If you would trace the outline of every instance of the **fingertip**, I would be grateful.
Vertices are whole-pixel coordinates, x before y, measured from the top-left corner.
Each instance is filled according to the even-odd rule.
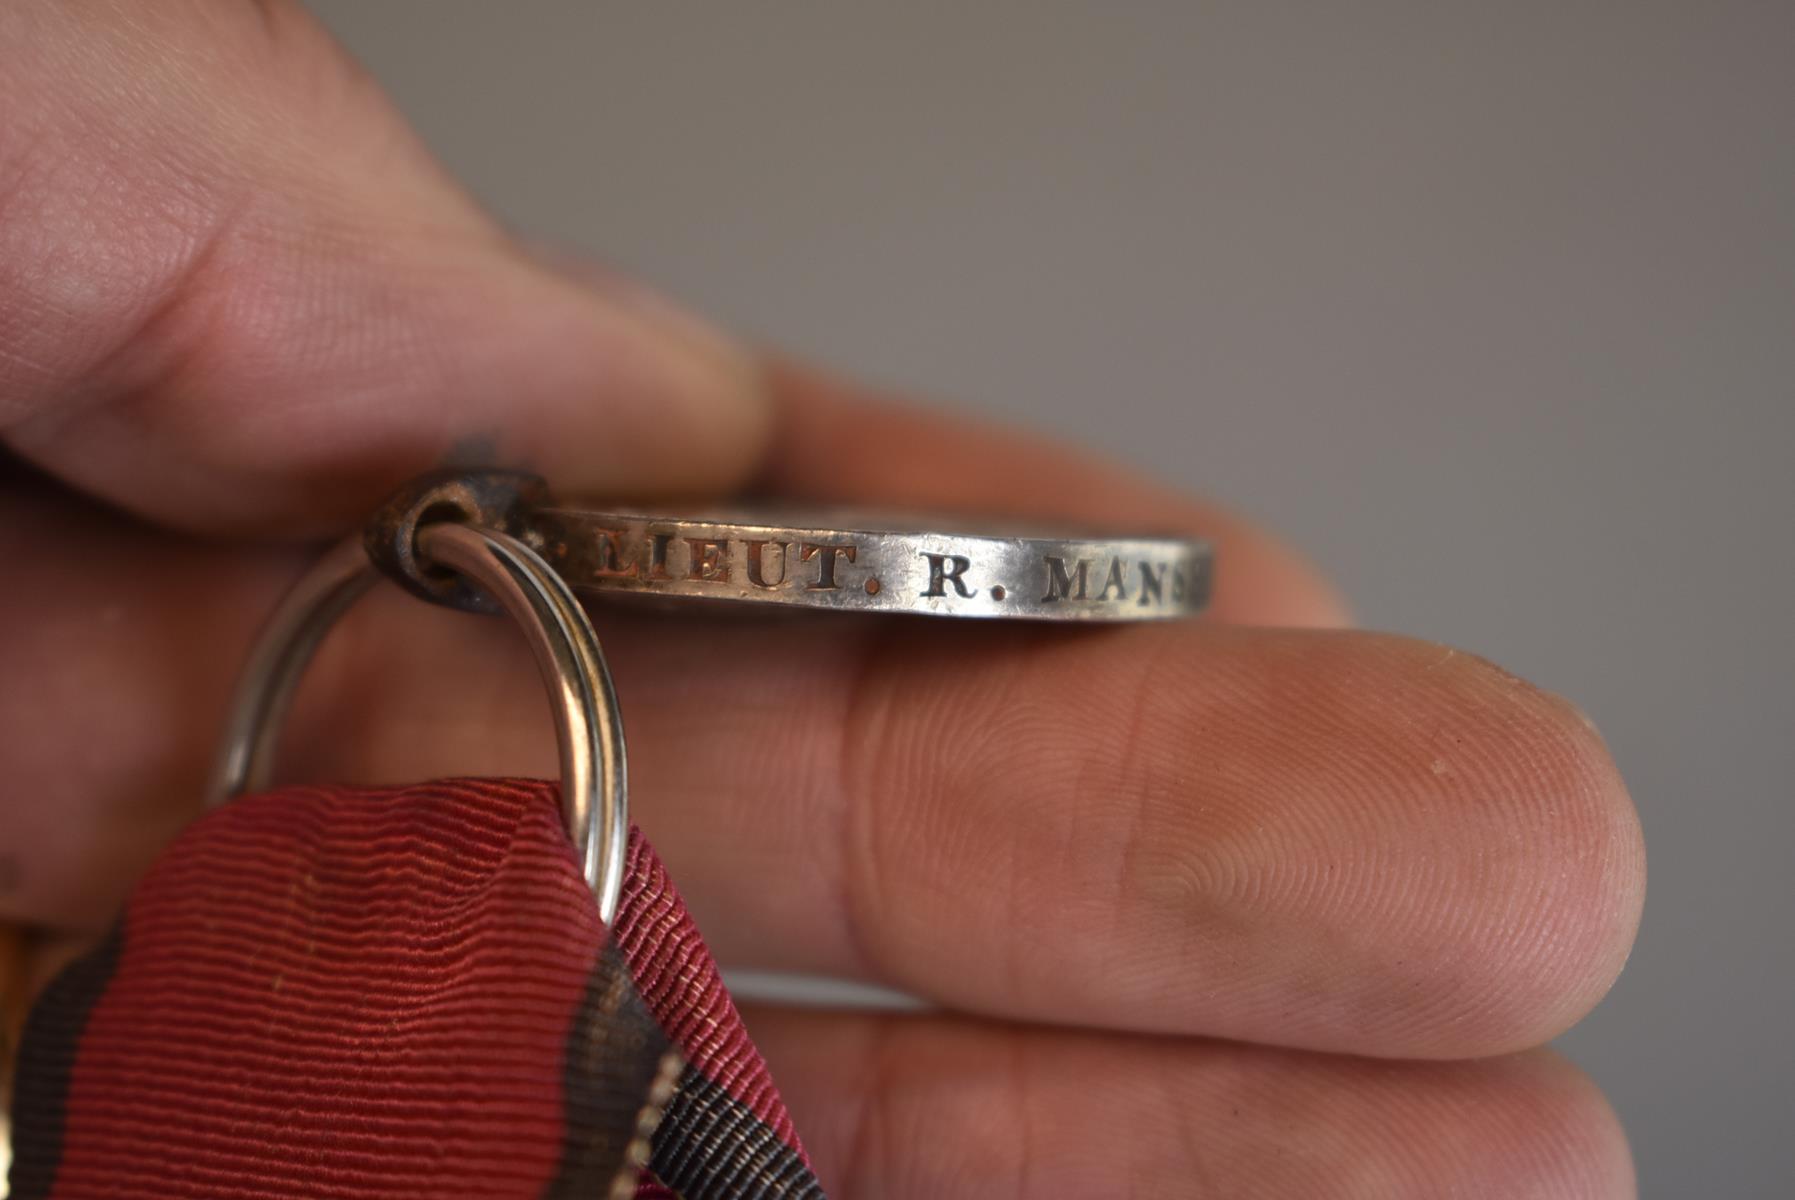
[[[1637,1194],[1634,1161],[1625,1131],[1609,1100],[1589,1076],[1560,1055],[1543,1049],[1467,1066],[1487,1091],[1481,1104],[1471,1097],[1470,1109],[1482,1109],[1482,1119],[1464,1122],[1462,1147],[1470,1163],[1466,1174],[1505,1186],[1507,1195],[1552,1200],[1625,1200]]]
[[[1549,1042],[1584,1018],[1612,988],[1627,960],[1642,916],[1645,874],[1644,842],[1637,813],[1615,761],[1588,717],[1567,701],[1478,656],[1412,639],[1387,639],[1431,724],[1426,749],[1430,790],[1450,807],[1429,812],[1444,832],[1484,848],[1459,885],[1444,881],[1434,896],[1442,911],[1416,914],[1415,924],[1433,926],[1408,971],[1426,979],[1440,1006],[1409,1031],[1405,1052],[1424,1057],[1480,1057],[1523,1050]]]
[[[367,254],[368,233],[318,242],[302,231],[225,229],[201,261],[172,284],[156,321],[133,333],[83,385],[92,398],[77,405],[55,405],[6,432],[13,446],[77,487],[166,525],[204,534],[319,537],[349,528],[406,478],[445,463],[509,466],[538,472],[565,496],[712,496],[750,475],[763,456],[773,417],[757,364],[745,350],[664,304],[591,288],[541,266],[503,241],[472,233],[446,235],[399,227],[378,256]]]

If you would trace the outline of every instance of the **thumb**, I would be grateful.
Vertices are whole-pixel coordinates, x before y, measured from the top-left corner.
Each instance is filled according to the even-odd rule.
[[[635,288],[566,274],[526,253],[446,177],[373,85],[297,4],[203,0],[84,2],[13,0],[0,9],[0,436],[11,449],[73,485],[170,526],[206,532],[318,534],[352,521],[404,476],[458,458],[530,467],[568,493],[639,495],[725,490],[753,470],[771,420],[754,360],[730,341]]]

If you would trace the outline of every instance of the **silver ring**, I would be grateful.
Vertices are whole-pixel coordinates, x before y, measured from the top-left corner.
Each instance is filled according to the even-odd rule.
[[[552,699],[560,759],[563,814],[584,876],[597,898],[600,916],[609,926],[614,920],[622,885],[628,837],[627,774],[623,732],[613,686],[596,634],[569,588],[538,554],[516,538],[490,530],[446,522],[419,527],[416,545],[423,559],[473,580],[522,628]],[[304,669],[331,625],[382,576],[368,560],[359,537],[334,549],[286,595],[254,645],[234,697],[210,795],[213,805],[268,785],[279,730]]]

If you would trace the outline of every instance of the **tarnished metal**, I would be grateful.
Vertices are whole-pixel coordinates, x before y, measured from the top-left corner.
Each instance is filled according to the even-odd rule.
[[[772,506],[687,513],[632,509],[602,511],[572,506],[544,506],[527,515],[525,535],[573,588],[585,592],[755,603],[838,611],[1088,622],[1129,622],[1193,616],[1206,606],[1212,586],[1212,550],[1196,538],[1007,529],[1005,522]]]
[[[418,550],[418,530],[434,523],[452,522],[521,538],[528,513],[550,501],[546,481],[527,472],[503,470],[472,471],[445,469],[423,474],[410,481],[371,514],[364,527],[362,542],[369,561],[408,591],[431,602],[468,611],[495,613],[499,610],[492,599],[468,578],[422,559]]]
[[[418,550],[419,530],[448,520],[508,534],[532,546],[576,591],[778,605],[796,609],[1087,622],[1129,622],[1190,617],[1206,607],[1212,587],[1213,553],[1206,540],[1175,536],[1013,528],[1014,522],[769,504],[687,512],[556,504],[541,478],[514,471],[439,471],[415,479],[372,515],[364,534],[369,559],[408,590],[435,603],[476,611],[494,611],[490,600],[466,579],[425,562]]]

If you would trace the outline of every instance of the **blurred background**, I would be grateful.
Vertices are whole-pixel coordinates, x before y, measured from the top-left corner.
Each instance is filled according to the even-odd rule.
[[[1795,870],[1795,699],[1795,47],[1795,4],[1714,2],[1227,4],[622,5],[576,0],[314,0],[313,6],[385,83],[453,170],[521,231],[591,251],[739,329],[879,382],[1047,429],[1229,501],[1298,541],[1344,585],[1364,622],[1475,649],[1583,704],[1609,738],[1644,814],[1652,871],[1644,933],[1614,994],[1562,1047],[1606,1088],[1631,1131],[1647,1198],[1795,1196]]]

